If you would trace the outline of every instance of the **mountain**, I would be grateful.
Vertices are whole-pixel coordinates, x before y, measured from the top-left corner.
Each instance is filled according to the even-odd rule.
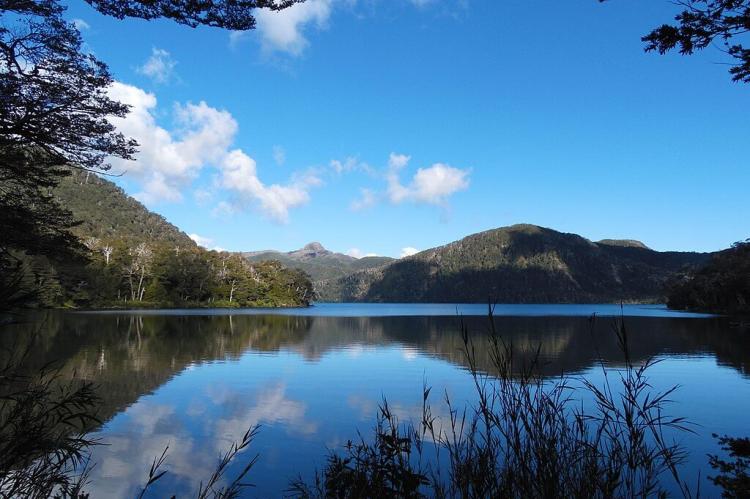
[[[671,308],[723,313],[750,315],[750,240],[736,243],[729,249],[716,253],[707,264],[696,271],[683,274],[676,279],[669,291],[668,304]]]
[[[307,275],[272,261],[251,263],[238,254],[210,251],[200,247],[183,232],[159,215],[152,212],[107,179],[79,170],[73,170],[50,192],[59,212],[68,211],[73,219],[81,222],[70,231],[84,244],[74,250],[79,258],[57,258],[53,255],[26,253],[19,249],[17,257],[23,264],[14,268],[14,294],[31,297],[30,303],[42,307],[84,307],[88,308],[119,307],[137,308],[150,307],[246,307],[305,306],[313,297],[312,283]]]
[[[91,237],[102,239],[117,239],[128,243],[148,241],[193,248],[198,246],[186,234],[170,223],[163,217],[150,211],[137,200],[129,196],[119,187],[110,181],[95,174],[73,169],[71,175],[62,179],[59,185],[54,189],[53,194],[58,203],[72,212],[73,216],[81,224],[73,230],[80,238]]]
[[[366,257],[358,259],[351,256],[330,251],[325,248],[318,242],[311,242],[300,249],[289,252],[282,252],[271,250],[241,253],[251,262],[258,262],[270,260],[278,261],[286,267],[299,269],[307,273],[314,282],[323,281],[344,277],[356,271],[378,267],[395,260],[389,257]]]
[[[623,247],[631,247],[645,249],[651,249],[640,241],[629,239],[604,239],[597,242],[597,244],[602,245],[616,246]]]
[[[483,302],[489,299],[506,303],[566,303],[637,301],[664,301],[664,285],[677,271],[706,262],[710,254],[684,252],[656,252],[635,241],[604,241],[596,243],[577,235],[526,224],[521,224],[487,231],[374,268],[358,271],[347,276],[318,283],[316,287],[321,300],[379,302]]]

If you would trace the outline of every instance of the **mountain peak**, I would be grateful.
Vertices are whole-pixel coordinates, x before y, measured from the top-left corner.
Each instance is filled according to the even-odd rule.
[[[647,245],[642,242],[637,240],[627,239],[604,239],[597,242],[601,244],[612,246],[628,247],[635,248],[646,249],[650,249]]]
[[[319,252],[323,252],[327,251],[322,245],[321,243],[317,242],[311,242],[307,244],[302,248],[305,251]]]

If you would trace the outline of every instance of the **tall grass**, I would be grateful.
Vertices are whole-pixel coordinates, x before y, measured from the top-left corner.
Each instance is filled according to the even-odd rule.
[[[433,416],[429,387],[424,389],[421,421],[416,424],[401,424],[385,402],[381,405],[373,439],[360,438],[356,445],[350,442],[341,453],[331,453],[324,469],[316,474],[313,484],[299,479],[290,484],[290,495],[298,497],[354,498],[362,497],[559,498],[662,497],[667,495],[666,482],[671,481],[673,490],[684,497],[697,497],[700,491],[691,491],[679,475],[679,466],[686,456],[683,449],[664,435],[667,430],[690,431],[683,418],[667,417],[665,410],[673,389],[656,393],[649,383],[647,373],[656,361],[635,365],[629,355],[628,332],[622,319],[612,324],[623,354],[624,367],[615,370],[602,366],[604,381],[602,387],[583,379],[575,389],[575,380],[563,377],[548,382],[537,373],[538,354],[530,361],[517,360],[512,343],[505,342],[497,330],[490,308],[488,344],[475,345],[466,326],[462,324],[463,348],[476,391],[477,403],[471,408],[457,409],[446,394],[444,402],[448,416],[441,418]],[[476,354],[478,348],[488,349],[495,372],[491,376],[477,369]],[[588,407],[580,403],[582,392],[589,395],[593,405]]]
[[[21,367],[29,352],[30,346],[25,349],[14,349],[4,353],[0,373],[0,496],[7,497],[87,497],[83,490],[88,474],[89,449],[98,442],[86,436],[87,431],[98,422],[94,411],[99,401],[90,382],[60,382],[60,372],[52,366],[45,366],[34,375],[24,374]]]
[[[102,443],[87,436],[93,428],[102,423],[95,415],[100,402],[92,383],[75,379],[64,381],[59,367],[47,365],[33,375],[25,374],[24,364],[35,342],[33,337],[25,347],[16,346],[0,353],[0,498],[59,498],[84,499],[90,497],[86,489],[91,468],[90,453],[92,447]],[[205,481],[201,481],[195,495],[196,499],[230,499],[238,497],[248,484],[243,481],[257,460],[257,455],[247,460],[241,470],[232,476],[227,476],[229,465],[243,455],[258,432],[258,426],[248,429],[240,441],[233,443],[228,451],[219,458],[216,466]],[[153,488],[154,484],[167,473],[167,447],[153,462],[139,497],[145,497]]]
[[[623,320],[613,321],[613,329],[623,354],[622,366],[614,369],[601,364],[603,383],[565,377],[549,380],[539,375],[539,351],[530,358],[517,355],[512,343],[504,341],[489,310],[489,341],[476,345],[466,325],[461,326],[464,353],[476,394],[476,404],[458,409],[446,394],[443,402],[446,416],[434,416],[431,388],[424,386],[420,421],[402,424],[384,399],[380,407],[374,432],[347,443],[343,450],[329,454],[326,465],[309,484],[300,478],[291,483],[288,492],[291,496],[310,498],[454,497],[459,498],[633,498],[676,496],[698,497],[701,490],[690,490],[678,471],[687,453],[666,434],[691,430],[683,418],[667,416],[668,401],[675,387],[659,393],[650,385],[648,373],[657,361],[651,359],[637,365],[631,358],[628,331]],[[92,425],[100,424],[94,413],[99,402],[91,383],[60,380],[60,372],[50,365],[31,376],[21,373],[30,346],[16,354],[7,351],[0,360],[0,497],[86,497],[90,447],[99,443],[86,436]],[[194,494],[201,499],[238,497],[247,485],[244,481],[259,456],[244,456],[259,428],[253,427],[219,459],[216,467]],[[730,453],[731,462],[711,455],[710,463],[719,473],[710,479],[724,490],[724,497],[747,497],[750,440],[725,438],[720,441]],[[154,486],[168,471],[167,449],[144,469],[145,480],[139,497],[154,495]],[[478,369],[478,349],[489,351],[493,369],[491,374]],[[227,476],[230,462],[245,458],[245,465],[233,476]]]

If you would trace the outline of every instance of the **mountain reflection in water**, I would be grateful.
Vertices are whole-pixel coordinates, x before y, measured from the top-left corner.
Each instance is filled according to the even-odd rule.
[[[0,345],[6,348],[24,338],[35,338],[26,367],[32,371],[52,361],[62,364],[65,377],[75,375],[96,382],[103,402],[98,416],[106,423],[97,432],[107,445],[94,450],[93,495],[128,496],[144,481],[151,460],[169,442],[168,474],[156,490],[182,494],[197,486],[195,470],[210,470],[220,453],[251,424],[264,424],[253,450],[262,455],[249,480],[257,485],[250,496],[277,496],[298,472],[307,476],[324,462],[326,447],[334,448],[370,428],[380,398],[387,397],[404,419],[419,417],[422,381],[469,402],[473,393],[466,366],[458,317],[432,316],[349,317],[274,315],[84,314],[49,312],[31,317],[29,323],[3,328]],[[696,372],[724,380],[723,391],[740,387],[750,400],[750,333],[731,328],[726,318],[629,317],[624,320],[630,333],[631,357],[637,362],[656,356],[675,363],[660,368],[665,381],[683,384],[682,398],[719,395],[706,387],[705,380],[690,376]],[[495,317],[497,329],[523,362],[529,362],[539,351],[539,371],[546,376],[595,373],[601,357],[605,365],[620,366],[622,358],[609,318],[567,317]],[[737,415],[715,414],[692,403],[673,410],[706,426],[705,432],[739,430],[732,422]],[[486,317],[464,317],[475,345],[484,345],[489,336]],[[487,348],[476,348],[479,369],[492,372]],[[710,439],[701,437],[693,446],[702,457],[710,450]],[[713,420],[722,422],[723,427],[710,426]]]

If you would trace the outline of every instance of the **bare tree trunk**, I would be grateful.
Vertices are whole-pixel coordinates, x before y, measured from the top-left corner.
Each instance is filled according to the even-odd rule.
[[[140,275],[138,287],[139,301],[142,301],[143,291],[143,282],[145,274],[145,267],[143,267],[141,271],[141,275]]]

